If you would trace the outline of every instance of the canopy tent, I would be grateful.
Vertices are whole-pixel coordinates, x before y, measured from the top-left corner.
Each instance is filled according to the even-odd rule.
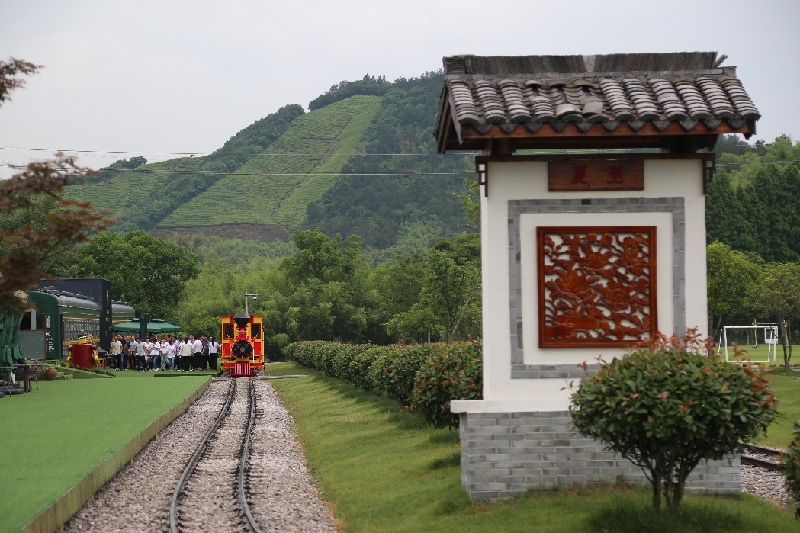
[[[155,333],[155,334],[180,331],[181,327],[166,322],[160,319],[154,319],[147,322],[147,333]],[[118,332],[138,333],[140,331],[141,323],[139,319],[134,319],[129,321],[118,323],[114,325],[110,328],[111,331]]]

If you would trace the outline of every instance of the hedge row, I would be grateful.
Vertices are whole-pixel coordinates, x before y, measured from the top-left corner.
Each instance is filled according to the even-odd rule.
[[[419,415],[436,427],[458,427],[458,416],[450,413],[450,401],[454,399],[482,399],[482,348],[479,342],[461,342],[448,345],[438,343],[380,346],[368,344],[359,345],[343,344],[321,341],[305,341],[291,344],[283,349],[287,357],[306,367],[313,368],[367,391],[390,397],[407,409]]]

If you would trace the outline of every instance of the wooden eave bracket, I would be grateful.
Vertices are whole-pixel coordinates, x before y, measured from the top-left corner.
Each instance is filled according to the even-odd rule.
[[[479,186],[484,186],[484,196],[488,197],[488,161],[480,161],[476,157],[476,164],[475,169]]]

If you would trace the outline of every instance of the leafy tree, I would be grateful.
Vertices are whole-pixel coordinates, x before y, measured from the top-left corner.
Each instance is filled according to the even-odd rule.
[[[417,253],[415,259],[419,262],[416,268],[420,275],[418,300],[407,310],[395,313],[386,324],[387,332],[396,338],[423,340],[429,335],[448,344],[458,338],[463,338],[480,330],[480,261],[479,234],[463,234],[451,239],[441,239],[431,250]],[[406,281],[405,286],[414,286]]]
[[[707,248],[707,281],[709,320],[709,330],[716,332],[721,326],[724,316],[734,311],[743,309],[747,307],[746,298],[760,280],[761,274],[761,269],[759,265],[749,260],[745,253],[734,250],[729,246],[723,243],[716,242],[711,244]]]
[[[48,195],[38,195],[31,198],[31,203],[29,207],[15,210],[11,212],[0,214],[0,232],[7,235],[14,235],[26,228],[30,228],[39,232],[45,232],[49,230],[49,223],[48,216],[59,216],[59,213],[65,209],[57,199]],[[77,261],[77,254],[78,244],[73,241],[53,241],[51,250],[36,249],[32,252],[39,264],[39,270],[47,276],[62,277],[67,277],[71,275],[71,268]],[[0,256],[5,254],[6,245],[3,241],[0,245]]]
[[[470,172],[464,180],[464,184],[465,192],[455,193],[455,197],[461,201],[464,212],[464,218],[467,223],[467,227],[475,231],[479,231],[480,227],[480,185]]]
[[[718,144],[723,150],[719,157],[719,171],[708,188],[706,199],[706,220],[707,242],[720,241],[739,251],[756,253],[769,262],[787,262],[800,260],[800,173],[796,165],[787,164],[800,158],[800,143],[795,143],[787,136],[780,136],[772,143],[764,144],[745,151],[741,144],[731,143]]]
[[[121,159],[95,173],[84,181],[88,183],[99,183],[113,178],[119,170],[131,170],[147,164],[146,158],[138,155],[127,160]]]
[[[309,103],[309,110],[312,111],[356,95],[373,95],[380,96],[384,95],[389,88],[390,84],[383,76],[376,77],[366,74],[363,79],[353,82],[347,81],[343,81],[333,86],[324,94],[316,98]]]
[[[679,509],[687,477],[700,461],[705,459],[718,460],[741,451],[742,445],[764,432],[777,415],[777,400],[768,387],[768,381],[750,370],[724,361],[713,353],[708,356],[701,354],[710,348],[711,340],[701,341],[691,329],[684,338],[657,336],[649,344],[609,363],[602,360],[599,371],[582,379],[579,387],[571,396],[570,414],[574,425],[584,436],[598,440],[642,469],[653,488],[653,508],[659,512],[662,490],[671,513]]]
[[[317,229],[295,233],[293,239],[298,250],[294,256],[283,260],[279,268],[286,275],[287,283],[284,303],[287,307],[284,316],[286,332],[294,340],[337,340],[347,342],[360,342],[370,339],[365,335],[376,331],[377,317],[373,310],[376,306],[376,293],[368,286],[369,274],[366,260],[362,253],[362,240],[354,235],[343,240],[339,234],[331,239]]]
[[[773,263],[765,266],[762,281],[754,286],[750,292],[749,297],[754,308],[767,314],[778,322],[780,340],[783,346],[784,364],[788,369],[792,355],[792,323],[800,314],[800,264],[794,263]]]
[[[25,80],[16,76],[22,74],[29,75],[37,72],[41,67],[25,61],[11,58],[6,62],[0,60],[0,104],[10,99],[10,94],[13,90],[21,88],[25,86]]]
[[[747,142],[737,135],[734,134],[730,135],[720,135],[715,146],[714,152],[718,155],[725,153],[739,155],[754,152],[755,148],[747,143]]]
[[[104,229],[108,222],[87,203],[65,200],[62,194],[65,186],[83,178],[90,170],[76,166],[74,158],[58,153],[55,160],[31,163],[24,167],[13,167],[23,171],[0,183],[0,213],[4,230],[0,236],[0,312],[24,312],[25,304],[15,295],[15,291],[25,291],[38,286],[41,278],[48,277],[48,263],[54,254],[67,248],[76,243],[86,241],[92,233]],[[17,75],[34,73],[41,67],[12,58],[7,62],[0,61],[0,103],[10,99],[9,95],[12,90],[23,87],[25,82]]]
[[[112,232],[101,232],[79,250],[80,260],[76,268],[76,274],[85,277],[101,277],[111,281],[115,298],[126,301],[140,313],[150,313],[153,317],[174,319],[177,304],[188,281],[199,275],[199,263],[195,255],[184,248],[141,231],[136,231],[123,235]]]

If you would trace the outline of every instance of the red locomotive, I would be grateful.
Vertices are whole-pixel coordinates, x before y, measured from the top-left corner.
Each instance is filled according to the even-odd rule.
[[[235,377],[257,375],[264,367],[264,345],[262,324],[264,317],[257,315],[250,315],[246,313],[238,313],[230,316],[221,316],[221,333],[220,337],[222,348],[221,354],[223,371],[228,375]]]

